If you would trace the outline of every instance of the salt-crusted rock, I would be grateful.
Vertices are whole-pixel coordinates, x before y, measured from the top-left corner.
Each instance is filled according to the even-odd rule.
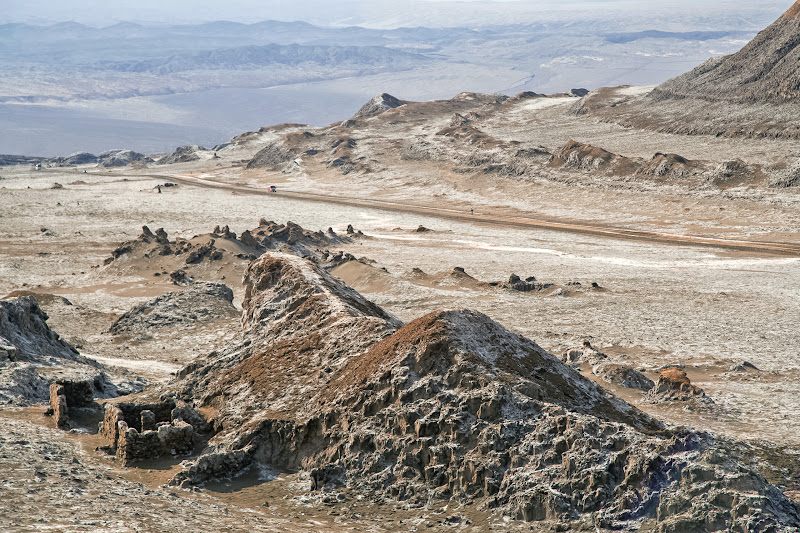
[[[166,392],[211,415],[208,421],[217,431],[200,457],[188,461],[170,483],[184,486],[233,475],[254,464],[280,471],[307,470],[311,479],[310,489],[324,492],[344,484],[354,491],[421,506],[434,499],[491,509],[510,517],[578,531],[581,527],[658,531],[755,530],[788,532],[800,527],[800,508],[728,452],[724,441],[683,429],[670,429],[599,387],[530,340],[510,332],[483,314],[467,310],[433,312],[404,325],[314,264],[293,256],[270,253],[250,264],[246,276],[242,342],[189,365]],[[145,435],[107,408],[103,432],[116,431],[116,440],[146,442]]]

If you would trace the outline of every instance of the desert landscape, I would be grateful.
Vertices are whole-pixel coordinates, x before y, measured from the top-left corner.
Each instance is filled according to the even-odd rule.
[[[416,101],[382,92],[351,116],[322,127],[291,123],[265,126],[214,146],[183,145],[168,153],[146,154],[126,149],[52,157],[0,156],[0,472],[0,529],[4,531],[494,531],[800,532],[800,284],[800,140],[797,117],[799,2],[737,53],[717,58],[659,86],[623,86],[508,95],[463,92],[442,100]]]

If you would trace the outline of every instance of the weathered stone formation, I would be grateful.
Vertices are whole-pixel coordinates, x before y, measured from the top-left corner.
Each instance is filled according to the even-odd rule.
[[[12,345],[8,344],[0,344],[0,362],[9,361],[16,361],[18,351],[16,347]]]
[[[386,111],[405,105],[407,103],[387,93],[383,93],[374,97],[364,104],[353,116],[351,120],[361,119],[376,116]]]
[[[161,227],[154,233],[146,226],[142,227],[142,232],[137,239],[120,244],[103,263],[107,265],[126,259],[132,260],[147,259],[155,265],[160,257],[178,259],[188,267],[199,266],[227,258],[245,264],[261,255],[265,250],[278,250],[306,257],[316,257],[320,247],[351,242],[353,238],[365,236],[362,232],[355,230],[350,225],[347,237],[341,237],[331,230],[327,232],[306,230],[297,224],[290,221],[285,224],[280,224],[261,218],[257,228],[243,231],[239,238],[228,226],[216,226],[211,233],[187,239],[177,238],[173,241],[169,240],[168,234]]]
[[[552,286],[552,284],[538,282],[534,276],[530,276],[523,280],[517,274],[511,274],[508,281],[500,286],[504,288],[520,292],[525,292],[540,291],[548,288]]]
[[[123,465],[129,465],[136,462],[168,455],[176,455],[192,453],[201,433],[207,430],[207,425],[200,415],[186,405],[177,405],[173,399],[155,403],[109,403],[105,405],[104,417],[99,429],[107,445],[116,455]]]
[[[713,400],[705,395],[705,392],[700,388],[692,384],[685,371],[676,367],[670,367],[661,371],[658,381],[654,387],[648,392],[647,397],[650,401],[658,403],[669,401],[675,401],[714,404]]]
[[[542,521],[555,530],[639,529],[661,533],[691,531],[796,531],[800,526],[800,508],[729,452],[727,442],[681,428],[671,429],[605,391],[531,341],[509,331],[482,314],[466,310],[433,312],[404,326],[311,263],[292,256],[270,254],[251,264],[246,277],[242,342],[185,368],[174,387],[181,398],[215,413],[211,421],[218,430],[203,454],[173,478],[172,484],[188,485],[234,474],[255,463],[283,471],[307,470],[314,490],[329,491],[341,486],[421,507],[433,499],[490,509],[519,520]]]
[[[597,364],[607,358],[605,355],[592,347],[590,341],[584,341],[581,347],[574,347],[567,350],[562,354],[561,359],[565,363],[575,365],[586,363],[593,365]]]
[[[199,282],[189,285],[186,289],[167,293],[151,301],[137,305],[117,319],[108,331],[115,335],[132,335],[152,332],[152,328],[162,328],[184,324],[193,324],[219,319],[230,319],[239,315],[233,304],[233,291],[224,284]]]
[[[13,361],[26,361],[43,356],[49,356],[73,360],[77,358],[78,354],[77,350],[64,340],[46,324],[48,316],[41,308],[34,296],[22,296],[0,301],[0,361],[6,360]]]
[[[587,364],[591,367],[593,374],[614,385],[646,391],[653,389],[654,383],[642,373],[632,367],[627,361],[625,356],[613,359],[592,347],[589,341],[584,341],[582,346],[568,349],[561,356],[561,361],[574,367],[578,367],[583,364]]]
[[[612,360],[600,362],[592,367],[593,373],[607,382],[613,384],[628,388],[637,389],[643,391],[650,391],[654,386],[654,382],[637,370],[633,368],[624,360]]]

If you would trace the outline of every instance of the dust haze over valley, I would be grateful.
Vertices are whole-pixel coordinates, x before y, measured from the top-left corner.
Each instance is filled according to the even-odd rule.
[[[503,531],[790,532],[800,530],[800,287],[800,2],[710,3],[575,2],[345,2],[237,2],[226,10],[185,2],[159,3],[14,5],[0,20],[0,301],[0,531]]]
[[[213,146],[239,133],[268,124],[291,122],[321,126],[350,115],[367,99],[384,91],[413,101],[448,98],[462,91],[514,94],[526,90],[549,93],[580,87],[657,84],[695,67],[709,57],[734,52],[785,9],[782,1],[760,1],[743,6],[717,0],[698,7],[685,2],[576,2],[567,7],[562,2],[323,2],[287,7],[285,2],[244,2],[225,11],[194,9],[188,2],[117,4],[109,8],[98,2],[13,5],[0,16],[0,128],[24,133],[4,136],[0,152],[51,157],[84,150],[96,153],[121,147],[141,151],[165,151],[182,144]]]

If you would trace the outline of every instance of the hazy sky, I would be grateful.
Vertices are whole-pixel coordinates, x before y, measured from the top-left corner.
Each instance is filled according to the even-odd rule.
[[[551,20],[587,19],[616,20],[621,16],[635,23],[657,27],[661,24],[681,24],[680,12],[690,12],[693,26],[715,27],[720,24],[750,24],[761,25],[767,20],[772,20],[792,5],[792,0],[643,0],[404,0],[293,0],[1,0],[0,23],[15,22],[46,24],[71,20],[91,25],[106,26],[123,20],[150,23],[190,23],[224,20],[243,22],[256,22],[264,20],[301,20],[320,25],[356,25],[387,28],[401,26],[443,26],[521,23]]]

